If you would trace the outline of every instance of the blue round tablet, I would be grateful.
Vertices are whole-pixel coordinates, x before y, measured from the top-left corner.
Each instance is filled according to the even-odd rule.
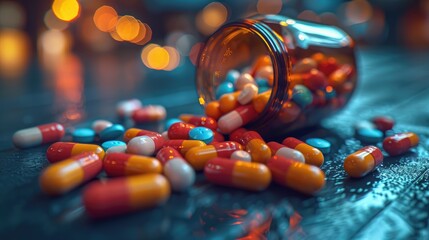
[[[223,95],[225,94],[234,92],[234,85],[230,82],[223,82],[217,87],[216,92],[216,99],[218,99]]]
[[[178,122],[182,122],[180,119],[176,118],[171,118],[167,120],[166,119],[165,126],[165,130],[168,130],[171,125]]]
[[[114,124],[111,126],[106,128],[102,131],[101,131],[99,135],[101,141],[105,141],[117,139],[119,137],[123,134],[125,130],[123,126],[119,124]]]
[[[356,137],[363,142],[373,144],[381,142],[383,138],[383,132],[377,129],[363,128],[362,129],[358,129],[356,132]]]
[[[293,89],[292,96],[292,100],[300,106],[300,107],[304,108],[312,103],[313,99],[313,96],[310,90],[306,87],[302,85],[296,85]]]
[[[109,140],[111,141],[107,141],[103,143],[102,143],[101,147],[106,151],[111,148],[113,147],[120,146],[126,146],[126,143],[121,141],[115,140]]]
[[[309,138],[311,139],[307,139],[306,142],[307,144],[316,148],[320,150],[323,154],[327,154],[330,152],[331,148],[331,143],[328,141],[324,139],[318,138]]]
[[[233,70],[228,71],[228,73],[227,73],[225,78],[225,82],[229,82],[233,84],[235,84],[236,81],[240,75],[240,72],[236,70],[232,69]]]
[[[89,143],[94,142],[95,137],[95,133],[92,129],[86,128],[78,128],[73,131],[72,136],[74,142],[85,143]]]
[[[206,144],[210,144],[213,141],[214,135],[213,131],[207,128],[203,127],[196,127],[189,131],[189,138],[192,140],[199,140],[205,142]]]

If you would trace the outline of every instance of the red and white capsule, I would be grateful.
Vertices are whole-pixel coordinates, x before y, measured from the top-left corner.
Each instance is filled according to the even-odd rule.
[[[164,168],[164,174],[169,181],[172,189],[179,192],[188,190],[195,182],[195,172],[193,168],[184,160],[182,156],[178,151],[171,147],[164,147],[157,152],[156,158],[163,164]]]
[[[404,153],[411,149],[413,147],[417,146],[419,143],[419,138],[416,134],[411,132],[406,132],[408,133],[402,133],[396,134],[392,136],[386,137],[383,142],[383,149],[391,156],[396,156]]]
[[[64,136],[65,132],[64,126],[58,123],[50,123],[48,124],[40,125],[38,126],[20,130],[16,132],[13,136],[13,142],[16,147],[21,148],[27,148],[53,142],[60,141],[63,136]]]
[[[252,104],[248,104],[250,105],[245,105],[241,106],[230,112],[222,116],[218,121],[218,127],[222,133],[226,133],[224,134],[230,133],[235,130],[241,127],[254,120],[258,115]]]
[[[181,114],[179,117],[179,119],[186,123],[192,124],[192,125],[205,127],[210,129],[214,131],[217,129],[217,123],[215,119],[210,117],[200,116],[193,115],[189,114]]]
[[[270,148],[272,152],[272,155],[284,157],[285,158],[294,160],[300,162],[305,162],[305,159],[303,154],[295,149],[289,148],[279,143],[275,142],[268,142],[267,144]]]
[[[132,138],[127,144],[127,153],[128,153],[147,156],[151,156],[157,152],[163,145],[165,141],[165,140],[160,134],[156,133],[148,133],[144,135]]]
[[[149,106],[142,107],[133,111],[132,115],[132,119],[137,123],[141,123],[158,121],[162,120],[166,118],[166,110],[163,106],[159,105],[147,105]]]
[[[140,100],[136,99],[129,99],[131,100],[127,100],[119,102],[116,107],[117,113],[120,117],[126,117],[131,116],[132,113],[136,110],[142,107],[142,104]]]

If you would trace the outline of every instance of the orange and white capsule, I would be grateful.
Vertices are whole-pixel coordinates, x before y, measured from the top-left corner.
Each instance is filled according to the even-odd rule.
[[[107,175],[111,177],[126,176],[142,174],[153,173],[162,173],[162,166],[160,162],[155,158],[136,155],[127,154],[123,153],[108,153],[105,157],[103,163],[103,167]]]
[[[130,128],[124,133],[124,137],[123,138],[124,142],[128,143],[131,139],[135,137],[142,136],[149,134],[154,135],[159,134],[159,133],[152,131],[142,129],[134,128]]]
[[[141,123],[158,121],[163,120],[166,118],[166,110],[163,106],[159,105],[148,105],[134,110],[131,116],[133,120],[137,123]]]
[[[204,175],[208,181],[218,185],[233,187],[241,189],[249,190],[254,191],[261,191],[267,188],[271,181],[271,174],[269,170],[265,165],[258,163],[252,162],[248,162],[216,157],[209,160],[207,162],[204,169]]]
[[[346,157],[344,161],[344,168],[349,176],[357,178],[362,177],[366,175],[373,170],[382,163],[384,157],[383,156],[381,150],[374,146],[366,146],[355,152]]]
[[[268,142],[267,144],[270,148],[272,152],[272,155],[280,156],[286,158],[294,160],[300,162],[305,162],[305,160],[304,155],[300,152],[291,148],[289,148],[279,143],[275,142]]]
[[[313,147],[297,139],[292,137],[287,137],[289,138],[284,139],[282,143],[284,145],[289,148],[295,149],[303,154],[305,158],[305,163],[317,166],[319,167],[323,165],[324,161],[324,156],[322,152],[316,148]]]
[[[169,140],[165,141],[163,146],[166,147],[171,147],[179,151],[182,156],[185,156],[186,154],[191,148],[198,147],[206,146],[206,143],[202,142],[204,141],[194,140]]]
[[[274,181],[278,184],[288,187],[303,193],[309,194],[313,194],[319,191],[324,187],[325,183],[325,175],[323,171],[317,167],[300,162],[280,156],[274,156],[268,161],[267,166],[270,170]]]
[[[219,110],[224,114],[232,111],[239,106],[238,97],[240,93],[240,91],[238,91],[231,93],[222,95],[222,96],[219,100]]]
[[[94,218],[99,218],[122,214],[142,209],[158,206],[164,204],[170,196],[171,192],[169,184],[166,178],[159,174],[147,174],[143,175],[139,175],[112,179],[105,181],[92,182],[85,190],[83,194],[83,202],[87,213]]]
[[[244,85],[243,89],[240,93],[237,98],[237,101],[242,105],[244,105],[250,103],[253,99],[255,97],[258,95],[258,86],[252,83],[247,83],[249,84]]]
[[[20,130],[14,133],[13,138],[13,142],[16,147],[21,148],[27,148],[53,142],[60,141],[63,136],[64,136],[65,132],[64,126],[58,123],[50,123],[48,124],[40,125],[38,126]]]
[[[270,160],[271,154],[271,150],[269,147],[258,133],[254,131],[246,131],[242,133],[242,135],[238,137],[238,142],[243,145],[250,154],[253,162],[266,163],[269,158]]]
[[[202,170],[209,159],[217,157],[225,158],[229,158],[234,151],[238,150],[242,150],[243,148],[239,143],[231,141],[225,141],[227,142],[213,143],[210,145],[200,147],[196,147],[191,149],[186,153],[185,158],[191,165],[195,170]]]
[[[396,134],[392,136],[386,137],[383,142],[383,149],[391,156],[396,156],[406,152],[419,144],[419,138],[415,133],[409,132],[407,133],[402,133]]]
[[[233,111],[230,112],[224,115],[219,119],[218,124],[219,129],[221,132],[226,134],[231,132],[238,128],[242,127],[253,120],[258,116],[258,114],[255,110],[251,104],[247,105],[244,105],[237,108]]]
[[[163,164],[164,168],[164,174],[169,181],[172,189],[179,192],[188,190],[195,182],[195,172],[193,168],[189,165],[178,151],[171,147],[164,147],[158,151],[156,158]]]
[[[98,155],[101,160],[104,158],[105,153],[102,147],[99,146],[94,144],[85,144],[70,142],[56,142],[49,147],[46,153],[47,160],[51,163],[53,163],[64,160],[84,152],[93,152]]]
[[[205,107],[205,114],[209,117],[214,118],[212,119],[218,120],[222,113],[220,110],[220,105],[218,101],[214,101],[207,103],[207,105]]]
[[[39,180],[41,189],[44,193],[51,195],[59,195],[69,191],[89,180],[97,176],[102,171],[102,161],[97,154],[90,152],[86,152],[53,164],[47,167],[42,173]]]
[[[210,129],[214,131],[217,129],[217,123],[215,119],[210,117],[200,116],[193,115],[189,114],[181,114],[179,117],[179,119],[186,123],[192,124],[192,125],[205,127]]]
[[[257,96],[253,98],[252,103],[253,106],[256,112],[261,113],[264,109],[268,103],[271,95],[271,90],[269,90],[262,93],[257,95]]]

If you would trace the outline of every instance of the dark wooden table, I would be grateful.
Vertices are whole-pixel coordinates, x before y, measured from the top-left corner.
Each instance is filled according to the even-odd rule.
[[[165,206],[101,221],[93,221],[86,216],[81,201],[81,187],[61,197],[51,198],[41,194],[38,184],[39,172],[48,165],[44,155],[47,145],[22,151],[12,147],[11,136],[15,130],[52,121],[59,121],[67,125],[68,129],[78,126],[88,126],[91,121],[100,118],[116,121],[115,104],[119,100],[136,97],[146,104],[156,103],[167,106],[169,117],[174,117],[181,113],[203,113],[198,104],[193,80],[194,74],[193,66],[187,62],[174,72],[152,72],[143,69],[136,55],[83,56],[68,59],[67,65],[60,70],[48,72],[41,71],[36,62],[31,64],[28,73],[21,79],[14,81],[0,80],[0,239],[76,239],[80,238],[97,239],[230,239],[246,236],[250,239],[279,239],[283,238],[300,239],[429,239],[429,140],[429,52],[412,52],[391,48],[359,50],[360,83],[352,100],[340,113],[323,122],[321,126],[301,133],[298,137],[303,139],[316,136],[325,138],[333,142],[333,151],[326,156],[326,161],[322,168],[327,175],[327,185],[317,196],[311,197],[274,185],[262,193],[255,193],[209,185],[200,173],[196,185],[187,193],[173,194]],[[342,166],[344,157],[361,147],[362,143],[354,138],[352,124],[358,120],[368,119],[376,115],[390,115],[396,119],[395,131],[413,131],[419,134],[421,142],[417,148],[399,157],[386,157],[380,168],[361,179],[351,179],[346,176]],[[145,126],[157,130],[162,130],[163,123]]]

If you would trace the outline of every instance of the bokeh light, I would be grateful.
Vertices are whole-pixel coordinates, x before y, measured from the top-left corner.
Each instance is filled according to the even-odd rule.
[[[140,28],[140,24],[139,23],[133,16],[126,15],[121,17],[120,17],[116,25],[116,31],[120,38],[126,41],[130,41],[134,39],[138,36]]]
[[[162,47],[157,46],[157,47],[152,48],[148,53],[147,58],[149,67],[153,69],[160,70],[161,70],[168,66],[170,57],[168,51]]]
[[[174,47],[166,46],[164,48],[168,53],[169,57],[169,61],[167,65],[167,66],[164,67],[163,70],[170,71],[176,69],[180,62],[180,55],[178,51]]]
[[[29,55],[30,49],[29,40],[27,35],[23,31],[18,30],[9,29],[0,31],[0,72],[1,76],[6,77],[15,77],[22,73],[26,66],[28,62]]]
[[[41,47],[44,54],[55,56],[61,55],[65,53],[69,50],[70,44],[69,38],[68,38],[64,32],[58,30],[52,29],[53,30],[48,30],[42,33],[39,38],[39,42]]]
[[[280,12],[282,8],[282,4],[283,6],[282,0],[258,0],[257,5],[257,12],[260,14],[276,14]]]
[[[45,14],[44,18],[44,22],[47,28],[50,29],[64,30],[65,29],[68,27],[69,23],[61,20],[56,17],[52,11],[53,10],[48,10]]]
[[[345,9],[345,15],[349,24],[357,24],[361,23],[366,22],[372,17],[373,11],[371,4],[365,0],[354,0],[346,4]]]
[[[226,7],[222,4],[218,2],[214,2],[209,4],[197,15],[196,21],[196,25],[199,31],[204,34],[207,35],[211,34],[213,32],[224,23],[227,19],[228,15],[228,11]]]
[[[114,30],[118,20],[118,15],[115,9],[109,6],[104,5],[100,7],[95,11],[93,18],[94,23],[99,30],[105,32],[109,32]]]
[[[78,17],[80,10],[80,6],[78,1],[74,0],[54,0],[53,4],[52,5],[52,9],[55,15],[55,16],[64,21],[71,21]]]
[[[115,30],[110,32],[109,33],[112,38],[113,39],[120,42],[124,41]]]
[[[316,22],[320,22],[321,20],[319,16],[314,12],[310,10],[303,10],[297,17],[297,18],[302,20]]]
[[[192,47],[189,53],[189,58],[193,65],[196,65],[196,63],[200,50],[204,47],[204,43],[200,42],[196,42]]]
[[[132,42],[138,45],[143,45],[149,42],[152,38],[152,30],[148,24],[144,23],[143,22],[139,29],[143,29],[144,27],[145,34],[144,32],[144,37],[141,39],[136,39],[132,40]],[[142,32],[142,31],[143,30],[139,31]]]
[[[150,68],[148,60],[148,55],[151,50],[156,47],[159,47],[159,45],[155,44],[149,44],[143,48],[141,54],[141,59],[145,66],[149,68]]]
[[[0,27],[7,28],[19,28],[23,26],[25,21],[25,18],[24,11],[21,6],[14,2],[10,1],[3,1],[5,2],[0,2]]]
[[[141,41],[145,38],[146,32],[146,26],[139,20],[137,20],[139,24],[139,30],[137,36],[131,40],[130,41],[130,42],[135,43],[137,43]]]

